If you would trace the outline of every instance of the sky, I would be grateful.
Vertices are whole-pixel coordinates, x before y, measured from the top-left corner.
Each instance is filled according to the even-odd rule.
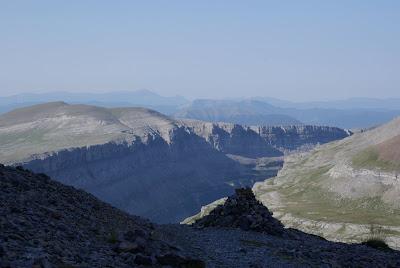
[[[180,95],[190,98],[226,98],[259,96],[280,98],[295,101],[341,99],[353,97],[374,97],[383,98],[400,97],[400,1],[339,0],[333,1],[284,1],[221,1],[214,0],[190,1],[124,1],[78,0],[62,1],[54,0],[44,1],[0,0],[0,96],[26,92],[71,91],[97,92],[148,89],[165,96]]]

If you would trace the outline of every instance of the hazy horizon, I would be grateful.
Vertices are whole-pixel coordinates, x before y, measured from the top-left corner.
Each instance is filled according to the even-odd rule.
[[[39,95],[44,94],[97,94],[122,93],[130,93],[143,92],[145,91],[153,93],[162,97],[181,97],[189,101],[200,100],[241,100],[261,98],[267,98],[284,101],[287,101],[295,103],[318,102],[327,102],[344,101],[362,99],[369,100],[379,100],[383,101],[393,99],[400,99],[400,97],[374,97],[356,96],[345,98],[318,98],[305,100],[301,100],[289,99],[269,96],[257,95],[252,95],[232,97],[228,96],[224,97],[192,97],[177,94],[171,95],[161,93],[154,90],[146,89],[136,89],[132,90],[120,89],[122,90],[91,91],[87,90],[77,91],[62,90],[44,91],[23,91],[16,93],[11,93],[2,95],[0,91],[0,97],[11,97],[21,95],[35,94]]]
[[[2,1],[0,12],[0,96],[51,91],[88,92],[107,92],[128,89],[148,89],[162,96],[183,96],[189,99],[202,98],[212,99],[253,97],[258,96],[269,97],[298,102],[324,100],[340,100],[358,97],[387,99],[400,97],[400,15],[400,1],[337,1],[333,2],[309,1],[254,1],[250,3],[235,1],[206,1],[196,2],[174,1],[152,3],[135,1],[70,1],[66,2],[43,0],[34,2],[12,1]]]

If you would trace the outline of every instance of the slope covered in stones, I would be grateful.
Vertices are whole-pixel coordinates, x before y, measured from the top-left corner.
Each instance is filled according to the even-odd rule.
[[[93,196],[75,188],[55,182],[45,175],[36,174],[20,168],[17,169],[0,165],[0,267],[134,267],[145,266],[160,267],[164,265],[170,265],[174,267],[203,267],[202,262],[191,258],[182,251],[171,245],[167,242],[154,237],[155,226],[148,221],[138,217],[129,215],[99,200]]]
[[[277,217],[286,225],[316,234],[324,236],[329,239],[351,242],[361,241],[371,236],[378,236],[388,242],[392,247],[400,248],[400,181],[398,175],[400,165],[398,156],[400,127],[400,119],[398,118],[388,123],[367,131],[355,134],[348,138],[318,147],[310,152],[293,155],[286,157],[283,169],[279,172],[277,177],[255,185],[253,189],[257,197],[274,212]]]

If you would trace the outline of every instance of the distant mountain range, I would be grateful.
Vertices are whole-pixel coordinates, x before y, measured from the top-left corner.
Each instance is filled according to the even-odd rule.
[[[190,101],[180,96],[164,97],[148,90],[141,90],[137,91],[119,91],[107,93],[81,93],[59,92],[35,94],[22,94],[0,98],[0,114],[14,109],[41,103],[56,101],[65,101],[72,104],[87,104],[108,107],[127,107],[138,106],[152,109],[173,117],[195,119],[214,122],[224,122],[248,125],[269,125],[273,126],[282,125],[298,125],[302,124],[313,125],[324,125],[350,129],[369,128],[389,121],[400,114],[400,99],[351,98],[346,100],[311,102],[292,102],[273,98],[261,97],[234,100],[228,99],[223,100],[201,99]]]
[[[250,125],[254,124],[269,125],[288,125],[295,124],[322,125],[333,126],[350,129],[357,128],[368,128],[389,121],[400,114],[400,105],[398,110],[393,110],[378,108],[364,108],[344,109],[322,108],[312,108],[317,106],[311,104],[293,104],[292,107],[285,101],[275,101],[274,103],[282,105],[283,107],[275,106],[263,101],[251,99],[249,100],[196,100],[182,108],[174,115],[180,118],[191,118],[216,122],[220,121],[244,124]],[[334,104],[329,104],[328,108]],[[322,102],[319,106],[323,107]],[[364,107],[359,104],[358,107]],[[297,106],[304,108],[296,108]]]
[[[340,100],[324,101],[295,102],[288,101],[274,98],[262,97],[256,97],[251,99],[257,100],[269,103],[272,105],[284,108],[309,109],[318,108],[327,109],[331,109],[350,110],[357,109],[398,110],[400,109],[400,98],[388,98],[384,99],[368,98],[352,98]]]
[[[226,122],[249,125],[301,125],[302,123],[293,117],[283,114],[275,107],[267,103],[253,100],[234,101],[226,100],[195,100],[185,107],[181,108],[174,116],[180,118],[189,118],[214,122]]]
[[[168,97],[164,97],[148,90],[139,90],[135,91],[119,91],[103,93],[89,93],[57,92],[30,94],[30,93],[14,95],[5,97],[0,97],[0,113],[10,111],[13,109],[48,102],[62,101],[74,104],[87,104],[108,107],[126,107],[139,106],[154,109],[160,112],[168,114],[176,112],[178,108],[182,105],[189,103],[185,98],[180,96]]]

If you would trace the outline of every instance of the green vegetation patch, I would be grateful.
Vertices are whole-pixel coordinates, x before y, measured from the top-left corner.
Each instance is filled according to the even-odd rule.
[[[374,147],[370,147],[362,151],[355,155],[352,159],[352,163],[353,167],[357,168],[378,169],[382,170],[383,171],[396,171],[400,170],[400,164],[395,164],[389,161],[387,161],[380,159],[378,150]]]
[[[46,130],[42,129],[29,129],[29,130],[21,132],[17,132],[7,133],[0,134],[0,139],[1,143],[0,145],[4,146],[9,144],[22,143],[20,142],[27,143],[36,144],[44,141],[44,135],[46,134]]]

